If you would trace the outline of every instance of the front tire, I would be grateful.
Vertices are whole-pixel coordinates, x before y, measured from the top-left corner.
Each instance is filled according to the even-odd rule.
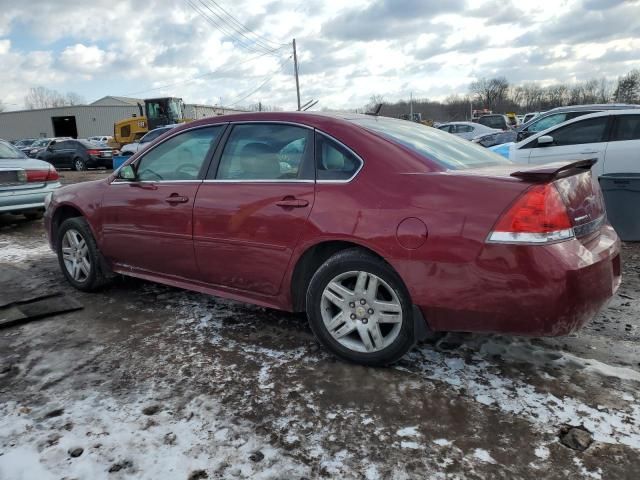
[[[78,290],[89,292],[95,291],[107,284],[109,279],[103,270],[104,263],[87,222],[83,217],[74,217],[64,221],[58,229],[56,248],[61,269],[68,282]]]
[[[410,350],[415,342],[413,327],[412,306],[408,292],[398,274],[384,261],[360,249],[349,249],[338,253],[327,260],[314,274],[309,284],[306,297],[306,308],[311,328],[320,342],[336,355],[349,361],[371,366],[384,366],[396,362]]]

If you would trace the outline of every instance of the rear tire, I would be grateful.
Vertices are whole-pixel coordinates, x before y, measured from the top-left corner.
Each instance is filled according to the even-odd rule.
[[[415,342],[412,308],[410,297],[400,277],[386,262],[362,250],[355,248],[342,251],[329,258],[314,274],[308,286],[306,297],[306,308],[311,328],[320,342],[336,355],[349,361],[370,366],[384,366],[396,362],[410,350]]]
[[[87,170],[86,163],[82,158],[74,158],[73,163],[73,169],[77,171],[82,171]]]
[[[105,269],[105,262],[99,251],[86,219],[79,217],[73,217],[64,221],[58,229],[56,250],[61,269],[68,282],[77,289],[86,292],[96,291],[110,282],[110,275]]]

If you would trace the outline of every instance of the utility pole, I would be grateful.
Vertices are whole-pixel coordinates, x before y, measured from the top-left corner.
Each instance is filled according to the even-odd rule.
[[[413,121],[413,107],[412,92],[410,92],[410,120]]]
[[[299,111],[301,110],[300,93],[299,85],[298,70],[297,56],[296,47],[296,42],[294,37],[293,42],[293,48],[294,66],[294,70],[296,83],[297,101],[297,110]]]

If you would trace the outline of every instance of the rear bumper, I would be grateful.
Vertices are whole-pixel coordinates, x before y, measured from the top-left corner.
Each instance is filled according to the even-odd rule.
[[[577,239],[545,246],[485,245],[475,263],[444,267],[437,273],[440,278],[428,283],[433,288],[411,292],[414,302],[419,306],[432,331],[462,331],[537,336],[555,336],[568,334],[580,328],[597,314],[616,292],[621,281],[620,242],[612,227],[606,225],[596,239],[583,243]]]
[[[16,189],[0,191],[0,213],[18,213],[33,210],[40,210],[44,209],[44,200],[46,195],[61,187],[60,182],[48,182],[42,188],[26,189]]]
[[[92,168],[101,167],[112,168],[113,162],[113,157],[96,157],[90,156],[87,161],[87,167]]]

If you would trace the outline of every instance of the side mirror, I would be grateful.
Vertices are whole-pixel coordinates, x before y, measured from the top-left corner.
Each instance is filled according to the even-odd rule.
[[[537,140],[538,145],[543,146],[549,146],[553,144],[554,140],[554,138],[550,135],[544,135],[540,137]]]
[[[117,178],[120,179],[130,181],[134,181],[136,178],[136,174],[132,166],[131,165],[127,165],[122,167],[118,173],[118,174]]]

